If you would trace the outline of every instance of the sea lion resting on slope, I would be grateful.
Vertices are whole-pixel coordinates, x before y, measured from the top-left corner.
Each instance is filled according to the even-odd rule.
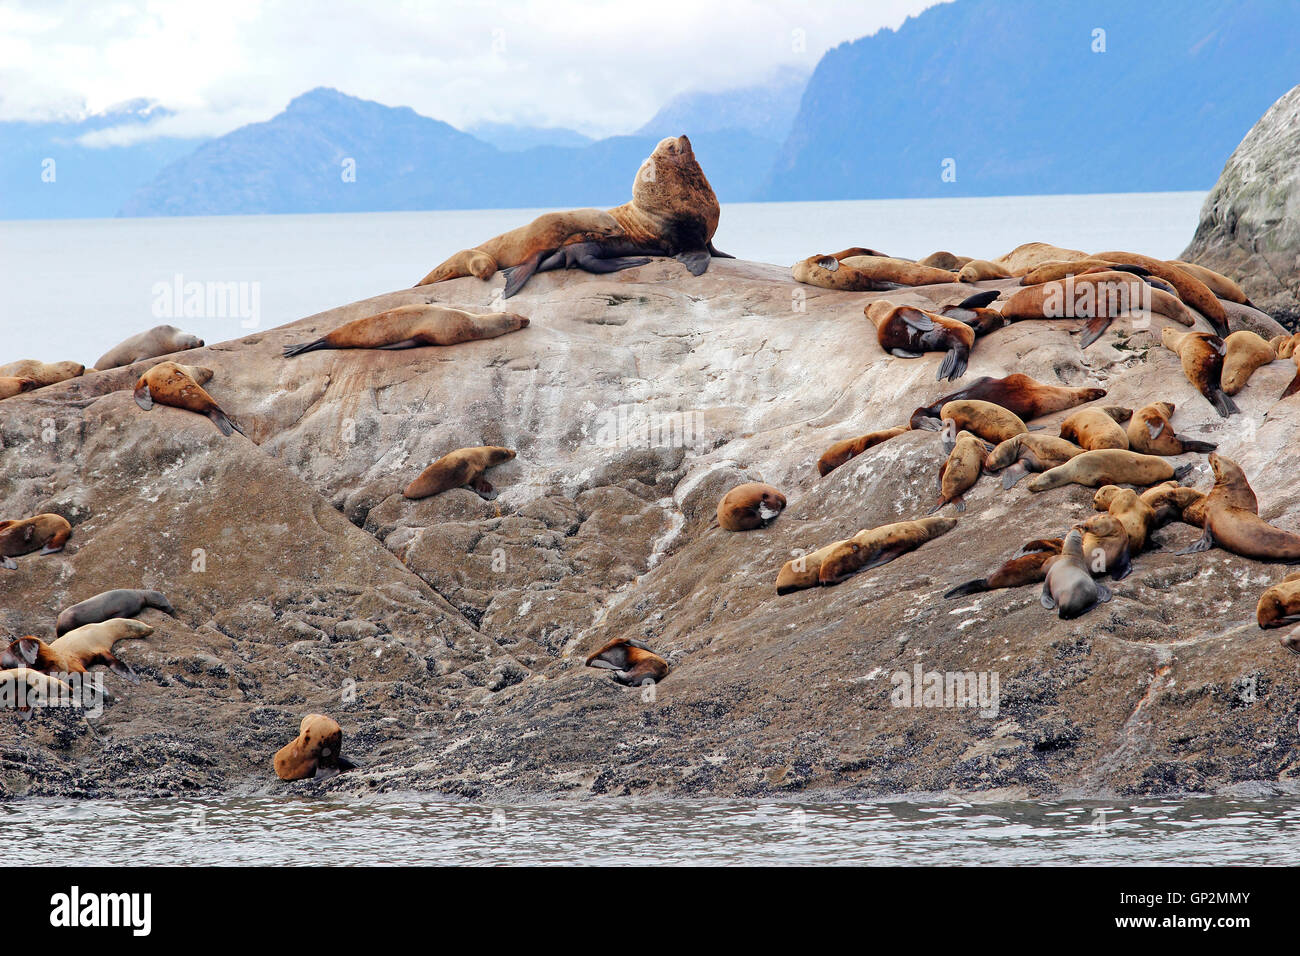
[[[1241,556],[1270,561],[1300,562],[1300,534],[1275,527],[1258,516],[1256,498],[1242,469],[1230,459],[1216,453],[1210,453],[1209,460],[1215,479],[1215,486],[1206,497],[1204,509],[1205,519],[1203,537],[1179,554],[1203,552],[1217,546]]]
[[[513,313],[497,313],[477,314],[436,304],[418,304],[401,306],[348,322],[328,334],[310,342],[284,347],[283,354],[288,357],[323,349],[374,349],[395,350],[426,346],[446,346],[499,336],[527,327],[530,319]]]
[[[1002,378],[982,377],[967,387],[942,397],[930,405],[918,408],[911,414],[910,428],[936,430],[940,428],[941,409],[949,402],[961,399],[977,399],[999,405],[1026,421],[1102,398],[1107,394],[1105,389],[1097,387],[1073,387],[1046,385],[1026,375],[1016,373]]]
[[[93,368],[98,371],[127,366],[146,359],[202,347],[205,342],[200,338],[170,325],[160,325],[125,340],[100,357]]]
[[[130,618],[147,608],[155,608],[173,617],[177,616],[175,610],[163,593],[155,590],[117,589],[101,593],[64,609],[58,616],[56,624],[56,635],[61,635],[84,625],[116,618]]]

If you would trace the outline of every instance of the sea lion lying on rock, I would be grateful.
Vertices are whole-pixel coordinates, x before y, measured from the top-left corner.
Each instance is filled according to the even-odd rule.
[[[299,736],[275,754],[273,761],[275,772],[280,779],[290,781],[312,778],[318,775],[332,775],[354,769],[356,765],[341,755],[342,733],[340,725],[329,717],[318,714],[308,714],[301,720]],[[335,773],[322,774],[328,770]]]
[[[40,549],[39,554],[46,555],[61,551],[72,532],[71,524],[59,514],[44,513],[25,519],[0,521],[0,566],[14,571],[18,566],[13,557],[29,554]]]
[[[93,368],[98,371],[127,366],[146,359],[202,347],[205,342],[200,338],[170,325],[160,325],[126,339],[100,357]]]
[[[658,683],[670,672],[668,663],[650,649],[648,645],[637,639],[617,637],[586,658],[585,666],[612,670],[611,678],[616,682],[628,686],[639,686]]]

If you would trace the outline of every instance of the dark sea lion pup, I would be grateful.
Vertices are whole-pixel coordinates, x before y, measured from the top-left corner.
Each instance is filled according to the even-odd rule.
[[[341,755],[342,733],[340,725],[329,717],[318,714],[308,714],[301,720],[299,736],[275,754],[273,762],[276,773],[283,780],[292,781],[322,776],[330,776],[356,768],[356,765]]]
[[[659,683],[669,673],[669,665],[665,660],[650,650],[649,646],[637,639],[618,638],[611,641],[589,656],[585,662],[585,666],[612,670],[611,678],[615,681],[626,686],[641,686],[647,683]]]
[[[954,380],[965,374],[971,349],[976,339],[975,330],[964,322],[948,318],[910,306],[899,306],[886,300],[875,300],[864,308],[865,315],[875,324],[879,343],[886,352],[900,358],[920,358],[925,352],[941,352],[946,353],[935,378]]]
[[[155,608],[173,617],[177,616],[175,610],[163,593],[155,590],[117,589],[104,592],[66,608],[58,616],[56,624],[56,637],[87,624],[96,623],[115,618],[131,618],[146,608]]]
[[[1041,604],[1049,610],[1056,609],[1061,619],[1072,619],[1080,616],[1099,604],[1109,602],[1112,597],[1110,589],[1093,579],[1083,553],[1083,532],[1075,527],[1065,538],[1060,555],[1052,558],[1046,565],[1046,573],[1041,594]]]

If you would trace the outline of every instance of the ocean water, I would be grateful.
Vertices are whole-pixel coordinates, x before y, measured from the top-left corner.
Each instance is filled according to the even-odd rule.
[[[1065,802],[969,803],[960,801],[803,804],[716,802],[555,803],[497,807],[421,799],[354,800],[246,797],[205,800],[26,801],[0,805],[0,831],[6,835],[6,864],[144,865],[148,864],[367,865],[491,864],[656,865],[855,865],[1294,865],[1300,862],[1300,800],[1257,801],[1221,799],[1147,800],[1136,803]]]
[[[20,358],[81,361],[88,366],[122,338],[167,322],[202,336],[209,344],[242,336],[356,300],[411,286],[449,254],[524,223],[545,209],[390,213],[0,222],[0,364]],[[1026,241],[1039,240],[1086,250],[1129,249],[1164,258],[1177,256],[1193,236],[1204,192],[1175,193],[744,204],[725,205],[714,244],[737,257],[787,266],[808,255],[859,245],[914,259],[940,249],[975,257],[993,258]],[[185,315],[186,286],[192,282],[205,291],[222,284],[227,302],[204,302],[204,315]]]

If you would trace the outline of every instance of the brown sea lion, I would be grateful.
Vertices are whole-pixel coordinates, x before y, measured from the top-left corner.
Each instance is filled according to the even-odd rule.
[[[984,460],[990,449],[989,445],[978,436],[968,431],[958,431],[952,418],[944,418],[944,435],[952,434],[951,451],[939,471],[939,501],[930,513],[936,512],[949,503],[954,504],[958,512],[965,512],[964,493],[976,484],[981,474]]]
[[[1187,273],[1207,286],[1216,297],[1222,300],[1253,307],[1253,304],[1238,284],[1230,278],[1213,270],[1197,264],[1180,260],[1167,260],[1167,264]]]
[[[999,444],[985,458],[984,469],[990,472],[1003,472],[1003,489],[1013,488],[1027,473],[1039,473],[1061,465],[1083,452],[1082,448],[1062,438],[1030,432],[1015,435]]]
[[[1203,505],[1205,495],[1196,489],[1184,486],[1175,481],[1166,481],[1147,489],[1139,496],[1144,503],[1153,510],[1155,517],[1154,527],[1161,527],[1175,520],[1185,521],[1190,524],[1203,526],[1203,516],[1197,521],[1194,514],[1189,517],[1187,512],[1197,505]],[[1095,505],[1102,510],[1109,510],[1110,499],[1107,493],[1108,489],[1118,490],[1118,486],[1102,486],[1095,495]]]
[[[1122,449],[1101,449],[1084,452],[1065,463],[1035,476],[1028,485],[1030,491],[1041,492],[1073,483],[1090,487],[1096,487],[1107,484],[1129,484],[1146,486],[1171,479],[1180,479],[1194,467],[1190,464],[1176,468],[1163,457],[1145,455]]]
[[[1041,242],[1029,242],[1019,246],[1010,252],[992,261],[1006,269],[1013,275],[1022,275],[1044,262],[1086,258],[1087,254],[1081,251],[1064,248]]]
[[[1161,330],[1162,345],[1179,356],[1185,376],[1215,408],[1221,417],[1227,417],[1240,412],[1234,401],[1222,390],[1221,381],[1225,348],[1223,340],[1216,335],[1196,331],[1180,333],[1166,327]]]
[[[910,420],[911,428],[937,430],[940,426],[941,408],[949,402],[961,399],[976,399],[993,403],[1007,409],[1025,421],[1100,399],[1107,394],[1105,388],[1055,386],[1041,383],[1026,375],[1016,373],[1003,378],[981,377],[967,387],[942,397],[930,405],[915,409]]]
[[[963,322],[973,329],[977,338],[981,337],[1005,326],[1007,321],[998,310],[987,308],[989,304],[997,299],[1000,294],[997,290],[989,290],[972,295],[955,304],[946,305],[940,308],[939,313],[943,317]]]
[[[1038,539],[1023,546],[1009,559],[986,578],[975,579],[956,586],[943,595],[947,599],[999,589],[1018,587],[1043,581],[1047,562],[1061,552],[1064,539]]]
[[[157,403],[190,411],[206,416],[216,425],[223,435],[228,436],[234,431],[244,434],[243,429],[230,419],[190,373],[190,367],[167,361],[154,366],[148,370],[137,380],[133,393],[137,406],[147,411]]]
[[[772,523],[786,506],[786,498],[779,490],[768,484],[753,482],[742,484],[728,491],[719,502],[717,509],[717,519],[720,527],[733,532],[753,530],[764,527]]]
[[[1102,486],[1111,490],[1103,497],[1100,489],[1094,497],[1094,506],[1106,511],[1120,523],[1127,534],[1130,553],[1134,555],[1141,553],[1147,546],[1152,531],[1161,526],[1160,516],[1146,497],[1145,492],[1141,495],[1131,489],[1114,486]],[[1099,507],[1099,500],[1108,501],[1104,510]]]
[[[1112,593],[1106,586],[1094,580],[1083,550],[1083,533],[1077,528],[1071,530],[1064,540],[1061,554],[1052,558],[1047,564],[1046,573],[1041,594],[1041,604],[1048,610],[1057,609],[1060,619],[1073,619],[1112,599]]]
[[[968,283],[1007,278],[1011,278],[1011,273],[1003,266],[987,260],[971,260],[963,265],[958,272],[958,281]]]
[[[1116,317],[1146,312],[1158,314],[1190,326],[1194,320],[1176,297],[1151,286],[1141,278],[1125,272],[1084,272],[1084,274],[1021,288],[1003,303],[1001,312],[1009,321],[1072,318],[1085,319],[1080,344],[1085,349],[1103,334]]]
[[[840,441],[833,444],[821,455],[817,462],[818,473],[823,477],[841,465],[867,450],[890,439],[910,430],[909,426],[899,426]]]
[[[971,257],[959,256],[946,251],[937,251],[919,260],[917,264],[926,267],[956,272],[971,261]]]
[[[958,522],[952,518],[924,518],[918,520],[893,523],[860,532],[851,538],[836,544],[820,562],[817,581],[824,586],[837,584],[857,572],[882,565],[950,531]]]
[[[1208,453],[1218,446],[1214,443],[1186,438],[1175,433],[1171,420],[1176,406],[1169,402],[1156,402],[1143,407],[1130,419],[1126,434],[1128,445],[1133,451],[1153,455],[1174,456],[1186,453]]]
[[[1199,540],[1178,554],[1198,553],[1217,546],[1239,555],[1260,560],[1294,562],[1300,561],[1300,534],[1275,527],[1258,516],[1254,493],[1240,466],[1218,453],[1210,453],[1209,460],[1215,479],[1215,485],[1205,498],[1204,534]]]
[[[56,635],[61,635],[85,625],[117,618],[131,618],[146,608],[155,608],[173,617],[177,616],[175,610],[163,593],[155,590],[115,589],[98,594],[64,609],[58,616],[56,624]]]
[[[1077,277],[1089,272],[1102,271],[1131,271],[1131,274],[1146,277],[1149,271],[1139,267],[1125,265],[1123,269],[1117,268],[1120,264],[1093,257],[1086,257],[1079,259],[1053,260],[1042,263],[1022,275],[1020,285],[1027,286],[1041,284],[1046,282],[1062,280],[1071,276]]]
[[[285,347],[282,352],[287,357],[322,349],[348,349],[352,348],[393,350],[427,346],[445,346],[501,336],[527,327],[530,319],[513,313],[495,313],[477,314],[435,304],[418,304],[401,306],[348,322],[324,336],[313,341]]]
[[[628,686],[640,686],[659,683],[668,675],[669,667],[668,662],[652,651],[647,644],[637,639],[629,638],[615,638],[585,659],[585,666],[612,670],[611,678],[616,682]]]
[[[1223,391],[1230,396],[1239,393],[1257,369],[1279,358],[1273,346],[1256,333],[1248,330],[1239,330],[1229,335],[1224,341],[1225,353],[1223,359],[1220,382]]]
[[[812,552],[798,556],[784,563],[779,570],[776,583],[777,594],[782,595],[797,590],[814,587],[818,584],[821,565],[825,558],[834,552],[845,541],[836,541]]]
[[[277,752],[272,760],[277,777],[286,781],[293,781],[315,777],[323,771],[343,772],[354,769],[356,765],[341,755],[342,730],[339,724],[329,717],[318,714],[308,714],[302,719],[298,737]]]
[[[42,672],[59,674],[87,672],[90,667],[101,664],[133,683],[138,683],[138,678],[132,669],[113,654],[113,646],[121,640],[146,638],[155,631],[150,625],[131,619],[111,619],[100,623],[87,624],[70,631],[49,644],[35,637],[25,637],[13,642],[0,653],[0,667],[15,667],[26,666]]]
[[[880,346],[888,353],[901,358],[918,358],[927,352],[946,352],[936,375],[938,380],[959,378],[965,373],[970,352],[975,340],[974,330],[964,323],[910,306],[897,306],[885,300],[878,300],[868,304],[863,311],[875,325]]]
[[[37,387],[45,387],[83,375],[86,368],[82,364],[70,361],[48,363],[29,359],[12,362],[0,367],[0,376],[10,377],[29,378],[37,382]]]
[[[515,450],[498,446],[477,446],[458,449],[443,456],[431,464],[404,489],[403,496],[413,500],[433,496],[454,488],[469,486],[481,496],[488,500],[496,498],[492,485],[482,476],[487,469],[516,458]]]
[[[93,367],[98,371],[127,366],[146,359],[202,347],[205,342],[200,338],[170,325],[160,325],[126,339],[100,357]]]
[[[1174,286],[1182,302],[1200,312],[1210,323],[1219,337],[1228,335],[1229,331],[1226,312],[1216,296],[1206,284],[1184,269],[1161,260],[1135,253],[1118,251],[1098,252],[1095,257],[1103,260],[1140,266]]]
[[[45,555],[61,551],[72,532],[72,527],[66,519],[59,515],[51,513],[44,513],[25,519],[0,521],[0,566],[12,570],[17,568],[17,563],[13,561],[13,557],[29,554],[40,549],[38,554]]]
[[[14,376],[0,376],[0,400],[30,391],[40,387],[38,382],[34,379]]]
[[[840,291],[882,291],[896,288],[957,282],[956,274],[946,270],[930,268],[906,260],[876,255],[858,254],[838,258],[834,255],[811,256],[794,264],[791,268],[792,277],[798,282]]]
[[[1257,605],[1257,621],[1260,628],[1268,629],[1300,624],[1300,572],[1294,572],[1285,576],[1281,582],[1270,587],[1262,593]],[[1300,650],[1297,646],[1287,649]]]
[[[945,429],[944,448],[951,452],[957,432],[965,430],[994,445],[1029,431],[1023,420],[1013,412],[998,403],[976,399],[956,399],[945,404],[940,411],[940,419],[946,425],[950,420],[955,426],[952,430]]]
[[[1131,573],[1131,556],[1130,539],[1122,522],[1112,514],[1105,513],[1095,515],[1075,526],[1082,534],[1081,550],[1090,573],[1097,575],[1109,572],[1114,580],[1119,580]]]
[[[1120,407],[1085,408],[1071,414],[1060,424],[1060,437],[1077,445],[1084,450],[1094,450],[1106,448],[1128,449],[1129,443],[1125,430],[1119,423],[1132,417],[1132,410]]]

